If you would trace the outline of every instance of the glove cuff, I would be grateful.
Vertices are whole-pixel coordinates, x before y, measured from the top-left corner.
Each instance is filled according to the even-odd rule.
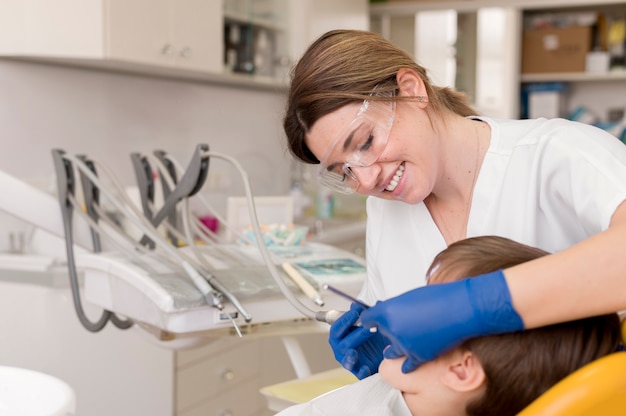
[[[524,329],[524,323],[520,316],[514,308],[512,302],[511,295],[502,270],[497,271],[467,279],[467,285],[470,301],[477,316],[482,322],[482,335],[497,334],[522,330]]]

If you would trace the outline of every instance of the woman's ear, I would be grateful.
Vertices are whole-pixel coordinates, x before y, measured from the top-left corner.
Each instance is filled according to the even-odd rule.
[[[409,68],[400,68],[396,74],[396,78],[399,89],[399,95],[410,97],[426,97],[426,99],[418,101],[419,106],[423,108],[427,106],[428,99],[424,82],[417,72]]]
[[[476,390],[485,384],[486,377],[481,364],[473,353],[469,351],[455,351],[451,352],[444,374],[442,376],[442,383],[455,391],[462,392],[467,392]]]

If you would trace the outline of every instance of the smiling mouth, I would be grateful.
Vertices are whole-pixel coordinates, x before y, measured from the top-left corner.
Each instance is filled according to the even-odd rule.
[[[393,192],[397,186],[401,177],[402,177],[403,173],[405,169],[404,162],[397,169],[395,174],[390,182],[385,189],[386,191]]]

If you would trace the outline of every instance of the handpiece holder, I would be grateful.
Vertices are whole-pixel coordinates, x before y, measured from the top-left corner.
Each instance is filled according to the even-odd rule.
[[[192,196],[201,189],[207,177],[209,164],[209,158],[203,153],[208,151],[208,145],[204,144],[197,145],[190,162],[185,172],[173,190],[164,201],[163,205],[152,220],[153,226],[158,227],[161,223],[170,213],[170,211],[175,211],[176,206],[182,199]],[[147,244],[150,238],[144,235],[139,243],[143,244]]]
[[[82,325],[88,330],[92,332],[97,332],[103,329],[110,319],[119,329],[128,329],[134,324],[130,321],[126,321],[118,317],[110,311],[104,310],[99,319],[95,322],[91,321],[86,315],[82,306],[77,273],[74,256],[72,219],[73,213],[73,205],[70,199],[74,197],[76,186],[76,181],[73,168],[71,163],[63,157],[64,151],[57,149],[53,149],[52,153],[55,169],[57,181],[58,197],[60,205],[64,229],[68,269],[70,277],[70,282],[75,310]],[[99,195],[92,186],[91,181],[86,188],[88,190],[86,200],[89,199],[89,206],[93,207],[93,203],[97,201]],[[99,248],[99,239],[96,234],[92,234],[94,241],[94,247]],[[91,163],[86,165],[92,167]]]

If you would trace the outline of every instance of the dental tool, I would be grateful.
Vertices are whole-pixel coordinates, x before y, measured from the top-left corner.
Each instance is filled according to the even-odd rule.
[[[315,317],[317,321],[325,322],[331,325],[341,316],[345,313],[344,311],[331,310],[327,311],[321,311],[317,312]],[[324,284],[322,287],[323,289],[328,290],[352,302],[357,304],[365,309],[371,308],[370,306],[350,295],[328,284]],[[373,327],[368,330],[373,333],[377,331],[377,327]],[[360,320],[356,321],[355,325],[360,326]]]
[[[323,299],[316,289],[299,273],[293,265],[287,262],[282,263],[283,269],[287,274],[298,286],[303,292],[319,306],[323,306],[325,303]]]
[[[322,286],[324,290],[328,290],[352,302],[357,304],[367,310],[370,306],[366,304],[352,296],[328,284],[325,284]]]

